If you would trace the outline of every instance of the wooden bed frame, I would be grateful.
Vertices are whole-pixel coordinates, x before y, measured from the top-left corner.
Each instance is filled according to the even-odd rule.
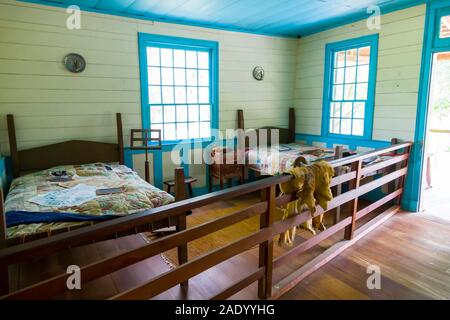
[[[279,134],[279,143],[285,143],[283,144],[295,142],[295,132],[296,122],[295,109],[290,107],[289,112],[289,116],[288,129],[284,128],[269,126],[258,128],[252,129],[256,131],[257,139],[259,146],[259,130],[263,129],[267,130],[267,142],[269,146],[271,143],[271,130],[278,130]],[[239,129],[246,130],[245,126],[244,117],[244,113],[242,109],[237,109],[237,128]],[[248,139],[246,139],[245,147],[249,147]]]
[[[393,145],[385,148],[331,161],[330,165],[335,168],[346,166],[351,168],[351,171],[333,178],[330,186],[336,186],[348,183],[349,189],[329,202],[327,211],[317,207],[313,216],[308,210],[282,221],[274,221],[275,207],[293,200],[295,195],[276,196],[276,188],[278,184],[290,181],[293,177],[289,175],[275,176],[153,209],[140,213],[116,219],[52,237],[0,250],[0,267],[26,262],[40,257],[44,257],[70,246],[75,246],[131,228],[169,217],[176,217],[183,213],[217,202],[240,197],[255,192],[262,192],[261,201],[225,216],[159,239],[136,248],[81,267],[81,287],[92,281],[176,247],[186,246],[189,242],[255,216],[260,216],[260,229],[223,247],[216,249],[149,280],[144,281],[134,287],[111,298],[116,299],[150,299],[178,284],[186,283],[189,279],[255,246],[259,246],[259,257],[256,257],[255,270],[230,284],[225,290],[216,292],[211,299],[226,299],[257,281],[258,285],[258,296],[262,299],[276,299],[292,288],[307,276],[325,264],[399,211],[412,143],[407,142]],[[326,214],[347,202],[348,216],[314,236],[295,246],[277,258],[273,257],[273,241],[274,237],[320,214]],[[276,284],[272,282],[273,270],[290,262],[293,257],[301,254],[345,228],[344,239],[332,246],[324,252]],[[63,273],[9,294],[3,297],[7,299],[46,299],[65,293],[68,274]],[[395,188],[378,200],[362,208],[357,207],[359,197],[384,185],[393,183]],[[364,167],[362,160],[387,153],[395,153],[395,157]],[[387,169],[389,173],[370,182],[361,183],[361,177],[381,169]],[[383,212],[368,222],[357,227],[355,223],[375,210]],[[7,278],[8,269],[3,269],[3,279]]]
[[[13,177],[16,178],[24,174],[35,171],[43,170],[60,165],[78,165],[99,162],[124,164],[124,147],[122,117],[120,113],[116,113],[117,143],[106,143],[90,141],[73,140],[19,151],[17,146],[15,122],[12,114],[7,114],[7,121],[10,149],[13,171]],[[6,219],[4,215],[3,196],[0,201],[0,246],[9,246],[17,244],[24,241],[35,240],[40,238],[50,236],[46,233],[40,233],[31,235],[25,239],[19,238],[7,239],[6,234]],[[122,232],[120,236],[132,233],[151,231],[167,227],[175,226],[179,229],[183,229],[183,222],[177,217],[167,219],[163,219],[150,224]],[[181,200],[185,198],[184,183],[177,183],[183,180],[175,179],[175,190],[176,200]],[[61,229],[54,233],[74,230]],[[119,234],[114,234],[116,238]]]

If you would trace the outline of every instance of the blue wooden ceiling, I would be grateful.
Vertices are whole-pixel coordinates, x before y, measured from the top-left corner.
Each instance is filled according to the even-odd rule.
[[[171,22],[215,28],[274,35],[287,36],[301,36],[310,34],[342,24],[358,20],[367,17],[367,8],[372,5],[379,5],[382,13],[396,10],[426,2],[426,0],[23,0],[30,2],[56,6],[78,5],[83,10],[134,17],[142,19]]]

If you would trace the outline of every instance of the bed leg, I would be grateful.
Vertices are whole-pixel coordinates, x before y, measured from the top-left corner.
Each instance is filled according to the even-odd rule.
[[[183,168],[179,167],[180,168],[175,168],[175,200],[178,201],[185,200],[186,198],[185,180]],[[178,260],[180,266],[188,261],[188,252],[187,243],[177,247],[178,255]],[[181,231],[186,229],[187,225],[186,224],[186,213],[179,216],[176,228],[177,232]],[[180,284],[185,289],[188,285],[188,280]]]
[[[0,186],[0,249],[6,248],[6,237],[7,233],[6,228],[6,219],[4,213],[4,204],[3,191]],[[0,265],[0,296],[9,293],[9,265]]]

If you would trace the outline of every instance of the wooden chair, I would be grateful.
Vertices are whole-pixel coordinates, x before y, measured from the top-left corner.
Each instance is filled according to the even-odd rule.
[[[188,189],[190,199],[191,198],[193,198],[193,192],[192,183],[196,182],[197,180],[197,178],[191,177],[186,177],[184,181]],[[167,192],[170,193],[171,193],[171,188],[175,186],[175,180],[168,180],[170,181],[165,181],[164,183],[167,187]]]
[[[241,185],[244,181],[245,173],[245,164],[239,164],[237,160],[237,155],[235,150],[230,150],[226,148],[214,148],[211,152],[212,163],[208,166],[209,168],[209,192],[211,192],[213,188],[213,183],[214,179],[219,180],[221,191],[223,188],[224,182],[226,179],[231,187],[233,178],[238,178]],[[227,157],[227,153],[231,153],[232,151],[233,155]],[[232,163],[228,163],[230,158],[232,158]],[[217,161],[220,159],[221,161]]]

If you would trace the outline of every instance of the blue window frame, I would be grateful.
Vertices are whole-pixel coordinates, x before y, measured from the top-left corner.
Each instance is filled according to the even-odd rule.
[[[323,105],[322,136],[331,136],[361,139],[371,139],[372,133],[377,64],[378,48],[378,34],[352,39],[326,45],[324,92]]]
[[[218,42],[138,33],[141,88],[142,117],[143,129],[160,129],[162,134],[162,140],[167,143],[188,139],[212,138],[211,129],[218,129]]]
[[[436,16],[435,27],[434,47],[436,48],[447,47],[450,45],[450,8],[448,7],[437,10]]]

